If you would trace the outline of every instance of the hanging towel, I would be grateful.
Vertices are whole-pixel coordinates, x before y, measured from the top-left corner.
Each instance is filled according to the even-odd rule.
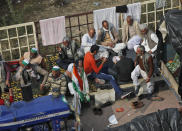
[[[119,14],[116,13],[116,7],[111,7],[113,8],[107,8],[98,10],[94,10],[93,12],[94,18],[94,27],[96,31],[97,34],[98,28],[99,30],[102,26],[102,21],[105,20],[106,20],[111,24],[118,30],[119,24],[118,26],[119,20]]]
[[[62,17],[58,17],[42,20],[38,21],[40,22],[40,26],[42,39],[43,46],[54,45],[62,42],[64,37],[66,36],[65,25],[65,16],[60,16]]]
[[[156,0],[156,6],[157,10],[159,8],[165,7],[166,3],[166,0]]]
[[[139,2],[137,3],[127,5],[128,11],[127,13],[124,13],[124,19],[125,21],[126,17],[130,15],[131,17],[132,15],[132,18],[140,23],[141,15],[141,3]]]
[[[116,13],[127,13],[128,10],[127,5],[124,5],[120,6],[116,6]]]

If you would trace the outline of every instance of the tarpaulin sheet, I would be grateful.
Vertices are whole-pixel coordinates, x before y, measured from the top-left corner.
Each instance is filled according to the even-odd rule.
[[[54,98],[51,96],[43,96],[29,102],[22,101],[18,102],[14,102],[10,107],[4,106],[0,106],[0,130],[5,128],[6,127],[17,127],[23,125],[29,125],[42,122],[49,119],[49,120],[53,119],[57,117],[62,118],[69,116],[69,112],[70,113],[68,105],[63,101],[62,100],[62,96],[61,96],[58,98]]]
[[[130,122],[118,127],[107,129],[104,131],[182,131],[182,123],[181,116],[178,110],[179,109],[173,108],[169,108],[164,110],[152,113],[145,116],[141,116],[137,117]]]
[[[182,10],[169,10],[165,15],[164,19],[166,23],[166,27],[168,32],[168,37],[169,37],[168,41],[172,44],[177,53],[181,56],[182,56]]]

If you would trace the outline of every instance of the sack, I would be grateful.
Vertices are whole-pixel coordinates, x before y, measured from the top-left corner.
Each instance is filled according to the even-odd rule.
[[[32,91],[31,84],[28,84],[20,89],[22,89],[22,96],[24,101],[31,101],[33,99],[33,95]]]
[[[111,90],[105,89],[107,90],[100,90],[95,93],[95,107],[99,107],[109,102],[111,102],[111,103],[115,101],[115,93],[114,89],[109,89]]]

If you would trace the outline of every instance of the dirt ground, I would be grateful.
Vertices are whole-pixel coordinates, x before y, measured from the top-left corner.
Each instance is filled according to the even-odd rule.
[[[56,5],[51,4],[51,0],[22,0],[22,2],[16,4],[16,9],[23,11],[24,21],[25,22],[34,21],[38,21],[41,19],[49,18],[59,16],[65,16],[70,15],[87,12],[94,11],[92,10],[99,9],[120,5],[129,4],[127,3],[142,2],[147,0],[99,0],[65,0],[65,4],[62,6]]]

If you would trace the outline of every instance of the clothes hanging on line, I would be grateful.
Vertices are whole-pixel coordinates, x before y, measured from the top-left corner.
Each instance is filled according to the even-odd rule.
[[[65,16],[59,16],[61,17],[57,17],[43,20],[38,21],[40,22],[40,27],[42,39],[42,42],[43,46],[54,45],[58,44],[62,42],[64,37],[66,36],[65,25]]]
[[[128,16],[132,16],[132,18],[140,23],[141,15],[141,3],[139,2],[137,3],[129,4],[127,5],[128,11],[127,13],[124,13],[123,17],[124,15],[124,21],[127,17]]]

